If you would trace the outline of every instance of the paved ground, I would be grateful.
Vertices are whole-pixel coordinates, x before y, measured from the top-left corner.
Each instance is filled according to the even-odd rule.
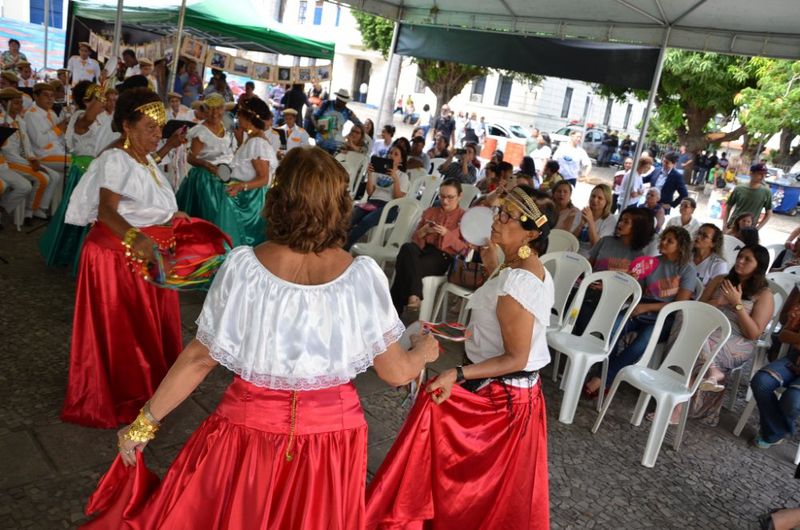
[[[544,388],[549,409],[548,422],[551,505],[553,528],[669,528],[738,529],[753,528],[756,515],[769,507],[800,504],[800,493],[792,474],[796,443],[786,443],[763,453],[748,446],[754,424],[738,439],[730,433],[743,403],[741,398],[717,429],[690,422],[681,451],[672,451],[670,433],[654,470],[640,466],[648,425],[636,429],[627,422],[636,396],[623,392],[597,436],[589,431],[596,414],[587,402],[582,402],[571,427],[557,422],[560,394],[547,377]],[[115,431],[90,429],[61,423],[57,417],[65,387],[75,283],[64,270],[45,268],[34,247],[43,227],[39,223],[18,234],[8,227],[0,235],[0,440],[0,528],[72,528],[86,520],[81,511],[87,498],[114,456]],[[162,474],[188,435],[212,409],[230,377],[221,367],[170,417],[158,438],[147,449],[148,464]],[[371,475],[381,462],[403,420],[403,391],[386,387],[371,371],[356,380],[369,423],[369,470]],[[185,336],[191,337],[203,295],[181,295]],[[460,353],[451,351],[440,360],[436,368],[455,365]],[[588,186],[581,184],[577,195],[588,195]]]

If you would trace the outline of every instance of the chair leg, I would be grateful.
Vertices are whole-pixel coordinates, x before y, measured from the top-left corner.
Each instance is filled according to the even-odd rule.
[[[562,378],[562,382],[564,382],[564,392],[561,405],[559,417],[559,422],[566,424],[572,424],[579,400],[582,384],[585,378],[589,368],[585,357],[581,356],[577,356],[570,360],[568,369]]]
[[[608,373],[608,369],[609,361],[607,356],[603,361],[601,371],[601,385],[598,394],[596,407],[599,412],[603,404],[605,397],[605,390],[607,382]]]
[[[604,401],[602,408],[592,428],[592,433],[596,433],[608,409],[619,386],[621,377],[617,376],[612,384],[608,395]]]
[[[800,464],[800,444],[798,444],[798,449],[795,455],[794,462],[795,466],[796,465]]]
[[[636,426],[640,426],[642,422],[650,400],[652,396],[643,391],[641,391],[635,407],[630,421],[632,425]]]
[[[736,436],[740,436],[743,429],[756,406],[755,400],[752,400],[747,403],[732,433]]]
[[[691,406],[691,396],[688,401],[684,403],[682,412],[678,427],[673,444],[673,450],[678,451],[681,444],[683,436],[684,436],[685,428]]]
[[[448,293],[444,285],[439,291],[432,314],[432,321],[439,322],[445,321],[444,320],[441,315],[442,307],[444,307],[446,313],[447,301]]]
[[[729,410],[732,410],[737,398],[738,394],[739,387],[741,382],[743,367],[740,367],[735,370],[736,373],[732,381],[730,391],[725,408]]]
[[[461,298],[458,318],[458,322],[463,325],[466,325],[466,318],[465,320],[466,313],[467,299],[463,298]]]
[[[558,378],[560,360],[561,354],[559,350],[552,349],[553,353],[552,378],[552,382],[556,382]]]
[[[642,461],[642,465],[649,468],[654,467],[656,461],[668,427],[670,417],[675,404],[669,398],[661,402],[657,402],[656,410],[650,431],[648,437]]]
[[[564,365],[564,369],[562,373],[561,381],[559,384],[559,389],[563,391],[565,387],[565,375],[570,368],[570,359],[567,355]]]

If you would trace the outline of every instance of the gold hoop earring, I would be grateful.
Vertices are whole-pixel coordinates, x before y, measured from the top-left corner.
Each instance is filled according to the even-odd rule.
[[[519,248],[517,252],[518,257],[523,260],[526,259],[530,257],[532,252],[531,249],[528,245],[529,244],[525,244]]]
[[[129,137],[126,136],[126,137],[123,144],[123,148],[126,150],[130,149],[130,141]]]

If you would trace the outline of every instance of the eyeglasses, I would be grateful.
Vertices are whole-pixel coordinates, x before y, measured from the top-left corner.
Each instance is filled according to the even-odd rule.
[[[711,236],[703,232],[697,232],[695,239],[713,239],[713,236]]]
[[[494,218],[497,218],[501,224],[507,224],[511,219],[519,221],[519,218],[513,217],[510,213],[503,209],[495,207],[493,211]]]
[[[458,197],[458,195],[445,195],[441,194],[438,196],[442,199],[446,199],[450,200],[457,199]]]

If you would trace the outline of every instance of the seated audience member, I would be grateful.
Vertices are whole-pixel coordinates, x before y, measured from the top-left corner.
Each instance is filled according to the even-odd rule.
[[[368,147],[367,142],[367,136],[364,129],[364,126],[359,124],[353,124],[349,132],[345,137],[345,140],[340,148],[340,152],[349,152],[351,151],[366,155]]]
[[[423,169],[427,175],[430,172],[431,168],[430,158],[423,151],[425,140],[423,136],[412,136],[411,143],[411,147],[408,159],[408,170],[417,169]]]
[[[669,227],[663,231],[660,237],[658,265],[652,272],[639,280],[642,287],[642,298],[633,311],[630,319],[625,324],[620,337],[633,333],[636,337],[629,341],[619,341],[615,351],[610,358],[606,383],[606,388],[610,387],[619,370],[637,362],[643,354],[653,332],[658,312],[669,302],[691,300],[696,284],[696,272],[691,261],[691,239],[687,231],[679,227]],[[601,378],[595,375],[585,384],[584,393],[589,397],[595,397],[600,390]],[[672,323],[665,325],[660,338],[666,340]]]
[[[602,237],[614,235],[617,222],[616,217],[611,213],[612,195],[610,186],[604,183],[595,186],[590,194],[589,205],[581,210],[581,218],[579,226],[573,232],[580,242],[579,252],[585,257],[589,256],[591,248],[597,244]]]
[[[446,274],[454,255],[468,248],[468,244],[461,238],[459,223],[465,211],[458,206],[462,195],[461,183],[454,179],[443,181],[439,189],[439,198],[440,206],[433,206],[425,211],[412,236],[412,241],[400,247],[395,266],[395,278],[391,288],[392,299],[399,314],[402,314],[404,306],[410,310],[418,310],[422,299],[422,277]]]
[[[693,213],[695,212],[697,205],[696,201],[692,197],[687,197],[682,200],[679,206],[679,211],[680,215],[672,217],[666,222],[666,226],[679,226],[687,230],[693,238],[700,226],[700,221],[693,217]]]
[[[532,178],[536,176],[536,169],[535,164],[533,158],[529,156],[524,156],[520,164],[519,173],[527,175]]]
[[[368,168],[366,190],[369,197],[366,203],[360,204],[354,208],[348,240],[344,249],[348,250],[354,244],[379,222],[383,208],[389,201],[406,196],[409,186],[409,177],[405,171],[407,157],[405,152],[399,147],[395,146],[389,150],[388,157],[392,159],[393,164],[388,174],[375,173],[371,163]],[[390,212],[387,220],[391,222],[396,216],[396,212]]]
[[[434,145],[427,153],[430,159],[440,158],[445,159],[450,156],[450,152],[448,148],[449,143],[447,138],[440,134],[437,134],[434,141]],[[434,168],[434,171],[438,170],[440,168]]]
[[[646,207],[652,211],[656,220],[656,232],[660,232],[665,220],[665,212],[663,207],[660,203],[660,193],[658,188],[652,187],[646,191],[645,198],[644,207]]]
[[[528,186],[535,189],[536,187],[534,181],[536,177],[532,177],[526,174],[520,173],[514,174],[515,184],[516,186],[523,185]]]
[[[742,240],[741,231],[746,228],[750,228],[754,226],[754,216],[750,213],[744,213],[739,215],[735,218],[733,223],[727,231],[727,234],[737,238],[737,239]]]
[[[473,163],[473,161],[477,155],[477,148],[475,143],[468,143],[465,147],[463,153],[453,160],[456,155],[456,149],[451,150],[447,160],[440,169],[444,179],[456,179],[463,184],[474,184],[477,180],[477,170]]]
[[[497,165],[491,162],[488,162],[483,171],[485,177],[476,183],[476,186],[480,192],[484,195],[494,192],[498,188],[499,180]]]
[[[401,148],[402,151],[408,155],[411,151],[411,142],[406,138],[402,136],[397,137],[391,145],[392,148],[396,146]]]
[[[573,234],[580,224],[582,218],[580,210],[572,204],[571,198],[572,194],[572,186],[569,182],[562,180],[555,184],[551,191],[558,218],[556,228],[568,231]]]
[[[760,430],[753,443],[757,448],[764,449],[783,442],[787,437],[791,438],[797,430],[797,420],[800,415],[800,289],[795,286],[781,310],[780,319],[782,326],[778,339],[781,343],[789,345],[788,355],[773,361],[761,369],[752,377],[750,385],[758,407]],[[785,389],[779,397],[775,392],[781,388]]]
[[[747,246],[754,246],[759,244],[760,238],[758,230],[754,225],[750,227],[745,227],[740,230],[738,237],[743,244],[742,247]]]
[[[711,426],[717,425],[723,401],[724,383],[731,371],[742,366],[753,357],[757,348],[756,342],[773,316],[774,304],[773,294],[768,287],[766,276],[769,263],[769,253],[763,246],[748,246],[739,251],[734,268],[726,276],[717,276],[708,283],[699,300],[720,309],[731,323],[731,334],[704,374],[699,373],[707,355],[719,343],[719,330],[711,335],[695,368],[695,377],[703,377],[698,392],[693,396],[689,416]],[[672,419],[675,424],[680,416],[680,407],[676,407]]]
[[[712,279],[728,272],[729,266],[723,255],[724,249],[724,238],[722,230],[712,223],[705,223],[699,227],[694,237],[693,250],[693,262],[695,266],[699,280],[705,288]]]
[[[553,187],[559,182],[564,180],[559,171],[560,167],[557,161],[549,160],[546,163],[543,169],[543,177],[539,189],[546,191],[552,192]]]

